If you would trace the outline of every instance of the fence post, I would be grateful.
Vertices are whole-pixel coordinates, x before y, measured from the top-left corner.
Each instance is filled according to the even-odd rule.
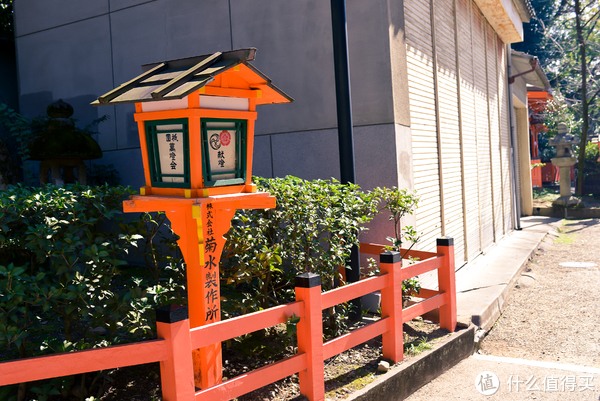
[[[304,301],[304,313],[297,325],[298,353],[306,353],[307,359],[307,369],[299,372],[300,393],[307,396],[310,401],[319,401],[324,399],[324,376],[323,353],[323,323],[321,301],[321,277],[313,273],[303,273],[295,277],[295,287],[296,301]]]
[[[166,340],[168,349],[168,359],[160,362],[162,393],[164,401],[190,401],[194,399],[195,393],[194,377],[191,344],[189,317],[187,307],[175,305],[167,305],[156,309],[157,325],[157,331],[158,337]]]
[[[382,350],[384,358],[393,360],[396,363],[403,360],[403,332],[402,311],[403,307],[402,292],[401,267],[402,265],[401,253],[393,251],[389,251],[380,254],[380,268],[381,274],[387,274],[388,278],[387,285],[381,291],[381,317],[390,319],[390,330],[382,334]]]
[[[456,288],[455,275],[455,259],[453,238],[449,237],[437,238],[437,253],[444,256],[442,266],[438,270],[438,280],[440,292],[446,293],[446,303],[439,308],[440,322],[440,327],[448,330],[453,333],[456,329],[457,319]]]

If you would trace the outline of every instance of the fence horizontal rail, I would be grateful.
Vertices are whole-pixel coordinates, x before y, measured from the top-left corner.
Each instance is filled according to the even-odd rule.
[[[195,401],[211,401],[237,398],[242,395],[277,381],[306,369],[307,361],[306,354],[302,353],[283,360],[238,376],[230,380],[225,381],[212,387],[199,391],[195,393]]]
[[[440,326],[454,332],[456,325],[456,312],[453,239],[438,239],[438,253],[402,250],[405,255],[423,259],[406,267],[401,266],[401,252],[385,252],[380,258],[382,274],[326,292],[321,294],[321,277],[311,273],[305,273],[296,277],[296,302],[202,326],[190,330],[187,310],[181,313],[182,307],[166,306],[157,322],[159,339],[150,341],[0,363],[0,386],[24,382],[161,361],[161,375],[164,399],[182,401],[207,401],[232,399],[299,372],[300,391],[311,400],[324,399],[324,382],[323,361],[382,334],[382,355],[397,362],[403,359],[403,337],[402,324],[439,307]],[[298,354],[199,391],[195,391],[193,365],[191,351],[285,322],[294,315],[298,316]],[[323,344],[322,321],[322,310],[381,289],[382,319],[324,343]],[[424,300],[402,310],[402,280],[438,269],[439,291],[424,289],[414,296]],[[361,253],[381,254],[386,248],[377,244],[361,244]]]
[[[440,291],[425,288],[421,288],[418,294],[415,293],[411,294],[412,297],[425,299],[430,298],[441,293]]]
[[[300,316],[304,316],[304,306],[303,302],[297,301],[291,303],[244,315],[192,329],[190,332],[191,337],[192,349],[196,349],[220,342],[269,327],[286,322],[293,315]]]
[[[325,360],[363,343],[371,339],[380,335],[389,330],[390,319],[386,317],[375,322],[333,339],[323,344],[323,359]]]
[[[415,250],[402,248],[398,251],[406,258],[415,258],[421,261],[437,256],[437,253],[433,252],[421,251]],[[385,245],[370,243],[360,243],[360,252],[365,254],[372,255],[379,255],[387,250]]]
[[[443,256],[439,256],[408,266],[401,268],[401,279],[405,280],[443,267]]]
[[[133,344],[129,344],[65,353],[35,357],[0,363],[0,386],[33,381],[96,371],[143,364],[166,360],[168,356],[166,341],[162,339],[158,339]]]
[[[418,316],[420,316],[437,308],[438,308],[446,303],[446,293],[442,293],[444,294],[439,294],[418,303],[410,306],[402,310],[402,323],[405,323],[413,319]]]
[[[345,285],[329,291],[322,293],[322,308],[326,309],[339,304],[346,302],[351,299],[359,297],[372,292],[380,290],[387,285],[387,275],[383,275],[367,278],[355,283]]]

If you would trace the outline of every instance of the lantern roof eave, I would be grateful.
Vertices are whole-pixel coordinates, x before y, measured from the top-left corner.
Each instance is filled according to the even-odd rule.
[[[267,92],[264,97],[257,98],[257,104],[278,103],[288,103],[294,101],[291,97],[275,86],[267,76],[249,63],[254,60],[256,48],[248,48],[174,60],[148,64],[141,66],[144,72],[140,75],[101,96],[91,104],[96,106],[159,101],[181,99],[209,84],[214,81],[217,76],[237,66],[244,65],[253,76],[254,81],[250,88]]]

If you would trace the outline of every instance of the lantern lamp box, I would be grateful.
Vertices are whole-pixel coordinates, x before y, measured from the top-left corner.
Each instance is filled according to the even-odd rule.
[[[252,158],[257,104],[290,103],[293,99],[271,83],[270,79],[249,63],[255,58],[256,49],[250,48],[144,65],[142,74],[101,96],[91,104],[96,106],[135,103],[136,109],[134,117],[138,125],[145,177],[145,186],[141,191],[142,195],[165,195],[197,198],[216,195],[255,192],[252,182]]]

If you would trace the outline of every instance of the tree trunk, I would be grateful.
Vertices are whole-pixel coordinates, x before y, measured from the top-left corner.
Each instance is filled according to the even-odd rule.
[[[580,0],[575,0],[575,5],[574,10],[576,18],[576,24],[577,42],[579,47],[579,51],[581,59],[581,73],[582,77],[581,82],[582,121],[581,138],[578,159],[578,170],[576,190],[576,195],[583,196],[584,188],[584,179],[585,153],[587,142],[587,136],[589,128],[589,105],[587,97],[587,75],[586,44],[584,39],[582,23],[582,10]]]

